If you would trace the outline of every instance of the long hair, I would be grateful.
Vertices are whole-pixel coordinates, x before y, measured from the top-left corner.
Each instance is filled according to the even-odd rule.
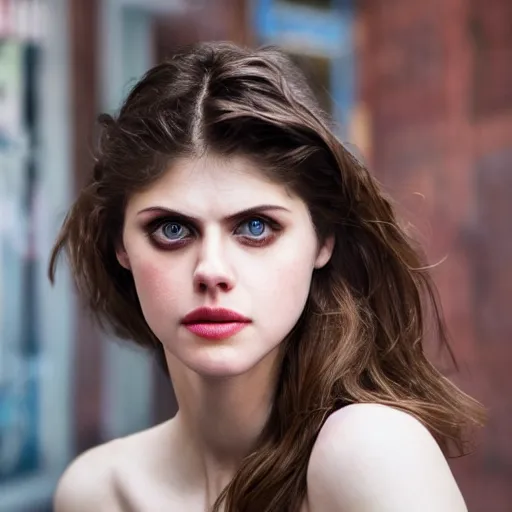
[[[425,257],[397,220],[392,204],[363,164],[351,154],[335,136],[328,117],[320,109],[303,76],[285,55],[275,48],[246,49],[227,43],[204,43],[191,47],[150,70],[133,88],[116,117],[101,115],[102,133],[90,184],[81,191],[66,219],[52,253],[48,275],[53,282],[58,254],[65,249],[78,287],[98,321],[113,328],[117,335],[158,351],[160,344],[143,317],[131,274],[117,263],[115,248],[121,233],[125,205],[131,194],[152,184],[179,157],[209,153],[225,156],[243,155],[252,159],[267,176],[300,196],[307,204],[319,239],[334,235],[336,247],[327,266],[314,271],[309,298],[296,327],[284,343],[284,354],[271,412],[253,451],[244,459],[237,473],[213,506],[216,512],[223,506],[230,512],[280,512],[297,510],[305,495],[308,461],[316,438],[328,415],[347,404],[372,402],[389,405],[412,414],[428,428],[445,452],[452,445],[463,452],[466,427],[481,424],[484,416],[480,405],[444,377],[425,356],[425,338],[432,337],[448,348],[446,330]]]

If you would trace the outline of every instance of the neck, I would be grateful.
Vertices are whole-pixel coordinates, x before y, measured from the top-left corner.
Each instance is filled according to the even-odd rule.
[[[211,378],[201,376],[185,367],[171,355],[167,356],[168,363],[179,408],[179,411],[174,420],[182,446],[187,446],[196,464],[198,479],[206,484],[207,494],[216,497],[234,476],[244,457],[251,453],[268,418],[271,409],[280,363],[277,351],[270,354],[255,367],[243,374],[231,377]]]

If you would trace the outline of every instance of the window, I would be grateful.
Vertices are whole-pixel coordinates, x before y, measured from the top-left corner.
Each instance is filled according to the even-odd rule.
[[[354,72],[353,21],[352,2],[348,0],[325,0],[321,1],[307,0],[280,1],[276,0],[255,0],[254,5],[254,23],[259,41],[263,44],[276,44],[289,54],[292,58],[304,71],[323,109],[330,113],[336,122],[344,131],[348,130],[354,99]]]

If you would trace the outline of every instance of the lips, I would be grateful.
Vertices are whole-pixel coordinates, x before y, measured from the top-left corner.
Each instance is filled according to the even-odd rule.
[[[199,308],[186,315],[182,321],[183,326],[194,334],[203,338],[215,340],[220,340],[228,338],[245,328],[252,320],[234,311],[222,308]]]
[[[215,323],[236,322],[249,323],[250,319],[231,310],[222,308],[207,308],[205,307],[194,310],[185,316],[182,322],[183,324],[204,323]]]

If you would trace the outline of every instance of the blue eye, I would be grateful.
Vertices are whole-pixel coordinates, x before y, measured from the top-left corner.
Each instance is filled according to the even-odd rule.
[[[161,230],[164,237],[169,240],[180,240],[188,235],[188,230],[182,225],[178,223],[174,222],[169,222],[162,225]]]
[[[252,219],[247,223],[249,231],[253,236],[260,236],[264,233],[265,229],[265,224],[262,220],[258,219]]]
[[[267,224],[266,222],[258,218],[254,218],[244,222],[240,224],[237,230],[238,234],[248,237],[261,237],[265,232]]]
[[[179,220],[174,220],[171,218],[157,218],[149,223],[146,227],[147,234],[154,244],[155,243],[159,248],[168,249],[178,248],[186,244],[194,238],[195,234],[194,228],[187,225]]]

